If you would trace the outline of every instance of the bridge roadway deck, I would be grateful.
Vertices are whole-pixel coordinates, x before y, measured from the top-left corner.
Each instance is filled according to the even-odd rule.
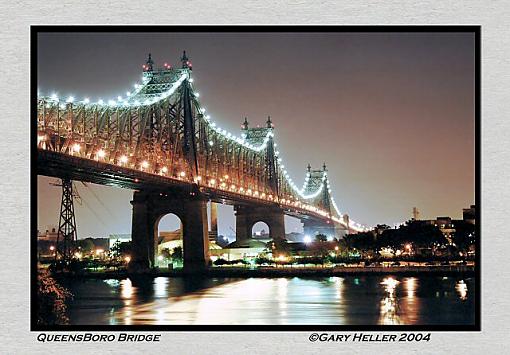
[[[103,185],[124,188],[134,190],[143,190],[141,189],[168,191],[170,189],[175,189],[182,192],[192,192],[195,185],[205,197],[216,203],[235,205],[277,206],[283,209],[284,214],[302,219],[311,219],[326,220],[323,216],[307,210],[295,207],[284,206],[272,201],[267,201],[260,199],[206,186],[200,186],[175,178],[162,176],[112,164],[52,151],[37,149],[37,165],[36,169],[37,175],[41,175],[58,178],[68,178],[72,180],[88,182]]]

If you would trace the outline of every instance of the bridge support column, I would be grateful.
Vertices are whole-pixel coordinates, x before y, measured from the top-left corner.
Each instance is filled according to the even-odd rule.
[[[285,238],[285,233],[284,214],[282,210],[278,208],[264,206],[262,207],[258,206],[256,207],[240,205],[234,206],[236,217],[236,240],[245,240],[251,238],[253,225],[258,222],[263,222],[267,224],[269,228],[269,233],[272,238]]]
[[[154,227],[155,221],[153,215],[153,207],[150,199],[148,195],[140,192],[134,192],[131,203],[133,207],[132,214],[132,227],[131,236],[132,242],[131,259],[128,265],[128,271],[135,273],[143,273],[149,271],[154,265],[157,240],[154,236]]]
[[[208,232],[207,209],[207,200],[195,199],[193,200],[187,200],[183,201],[184,216],[183,217],[183,246],[184,270],[189,273],[201,272],[207,268],[209,260],[209,245]]]
[[[184,270],[189,273],[199,272],[205,270],[209,261],[209,246],[207,222],[207,201],[196,192],[176,194],[144,191],[135,191],[131,202],[133,206],[132,229],[132,245],[131,260],[127,267],[129,271],[135,273],[144,273],[155,267],[158,236],[157,229],[160,218],[169,213],[177,215],[181,220],[182,225]]]

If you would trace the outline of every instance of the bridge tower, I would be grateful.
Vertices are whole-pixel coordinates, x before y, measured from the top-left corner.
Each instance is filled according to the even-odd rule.
[[[183,110],[183,128],[184,132],[183,151],[186,157],[191,173],[192,177],[198,176],[198,164],[197,151],[196,132],[195,119],[192,108],[192,101],[189,81],[185,80],[181,97]]]
[[[258,222],[263,222],[268,225],[271,238],[285,238],[284,212],[279,206],[265,206],[235,205],[234,207],[236,218],[236,240],[245,240],[251,238],[253,225]],[[274,132],[274,126],[271,120],[270,116],[268,116],[265,127],[258,127],[250,128],[248,119],[245,117],[242,127],[244,138],[250,143],[256,145],[261,145],[266,136],[270,138],[267,141],[264,156],[264,166],[266,174],[266,182],[275,197],[279,195],[279,189],[278,182],[279,180],[277,163],[275,153],[274,141],[272,135],[267,134]]]
[[[178,216],[182,223],[184,268],[186,272],[199,272],[205,269],[209,260],[209,246],[207,212],[207,199],[200,190],[196,178],[199,174],[199,163],[197,145],[197,126],[196,121],[199,115],[194,108],[190,78],[191,64],[185,50],[181,58],[182,66],[178,73],[186,74],[186,78],[180,86],[179,97],[175,106],[179,137],[176,141],[175,146],[181,152],[185,162],[189,175],[184,171],[185,176],[190,176],[191,180],[196,182],[188,186],[165,190],[143,187],[134,192],[132,202],[132,235],[133,251],[131,260],[128,266],[130,271],[136,273],[145,272],[156,266],[156,259],[158,234],[157,227],[161,218],[168,213],[172,213]],[[165,71],[153,70],[151,56],[147,63],[153,71],[151,75],[146,76],[147,80],[146,87],[152,88],[147,91],[147,95],[154,95],[167,80]],[[146,132],[153,134],[164,131],[163,127],[152,125]],[[157,116],[158,112],[152,112],[153,119]]]
[[[77,237],[77,233],[73,199],[73,181],[67,178],[62,178],[62,192],[60,216],[57,236],[55,260],[63,261],[67,265],[72,258],[74,254]]]
[[[268,175],[269,185],[275,194],[275,195],[279,195],[278,177],[278,173],[275,156],[274,141],[272,136],[270,136],[267,144],[266,153],[266,168]],[[266,128],[272,132],[275,129],[269,115],[266,124]]]
[[[332,212],[331,207],[331,198],[327,180],[327,168],[325,162],[320,170],[312,170],[310,164],[307,165],[308,182],[304,192],[309,193],[317,190],[322,186],[320,193],[314,198],[313,202],[331,215]],[[316,234],[323,234],[330,238],[338,238],[341,233],[335,224],[329,221],[325,221],[311,217],[309,217],[302,220],[305,235],[307,235],[313,238]]]

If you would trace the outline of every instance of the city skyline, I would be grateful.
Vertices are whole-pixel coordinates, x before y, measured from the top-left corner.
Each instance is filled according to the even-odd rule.
[[[393,224],[410,219],[412,207],[417,206],[424,219],[444,215],[455,217],[461,215],[462,209],[474,203],[474,36],[460,33],[366,34],[353,33],[279,34],[81,34],[39,34],[38,59],[38,82],[41,93],[48,94],[59,88],[60,95],[109,99],[130,88],[140,75],[147,53],[151,52],[158,66],[166,62],[177,64],[182,49],[186,49],[193,63],[196,85],[214,119],[235,134],[246,115],[252,125],[262,124],[270,114],[276,126],[276,139],[285,158],[290,176],[300,185],[308,162],[318,169],[326,160],[333,189],[341,210],[347,212],[353,219],[369,226],[379,223]],[[79,236],[101,236],[131,230],[130,191],[90,185],[86,187],[77,183],[83,198],[90,206],[76,206]],[[61,190],[48,184],[52,179],[38,177],[39,206],[38,227],[57,224]],[[223,208],[219,214],[220,234],[229,234],[229,228],[235,225],[233,214]],[[298,223],[289,221],[288,232],[299,229]],[[70,48],[64,54],[54,48]]]

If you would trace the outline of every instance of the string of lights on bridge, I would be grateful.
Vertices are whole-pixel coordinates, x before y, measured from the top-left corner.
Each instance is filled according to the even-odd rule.
[[[146,106],[155,104],[172,96],[185,80],[188,80],[192,89],[194,80],[191,76],[189,71],[185,71],[172,85],[168,90],[155,97],[143,101],[133,100],[129,100],[143,90],[144,86],[149,83],[150,79],[142,76],[141,83],[134,83],[134,91],[130,92],[126,92],[126,97],[118,96],[116,100],[111,99],[106,102],[100,98],[96,103],[92,103],[88,97],[80,101],[76,101],[74,96],[69,96],[65,99],[62,99],[55,93],[46,99],[58,104],[61,109],[65,109],[65,104],[81,104],[87,106],[130,107]],[[246,141],[246,135],[237,136],[220,127],[206,112],[206,108],[202,107],[199,100],[200,94],[194,90],[192,90],[194,97],[205,120],[208,124],[210,128],[227,139],[235,142],[255,152],[260,152],[264,150],[271,138],[274,138],[274,132],[269,130],[260,145],[256,146]],[[297,193],[300,198],[304,200],[310,200],[316,198],[326,187],[331,195],[331,189],[326,171],[324,171],[321,180],[321,184],[315,192],[307,193],[306,190],[311,175],[310,171],[306,173],[302,188],[298,188],[288,173],[278,150],[275,153],[280,171],[293,191]],[[339,218],[315,207],[307,204],[301,204],[301,207],[307,210],[315,212],[328,217],[336,222],[346,226],[346,222],[343,219],[344,215],[340,210],[333,197],[330,195],[331,201],[336,212]],[[358,231],[366,231],[366,227],[350,219],[348,227]],[[265,194],[252,194],[250,189],[245,190],[240,186],[240,192],[244,192],[255,197],[266,198]],[[290,204],[290,200],[281,199],[283,203]],[[126,159],[121,158],[121,162],[126,162]],[[215,143],[209,141],[210,146]],[[277,147],[277,143],[274,143],[274,147]],[[222,187],[228,187],[226,184]]]

